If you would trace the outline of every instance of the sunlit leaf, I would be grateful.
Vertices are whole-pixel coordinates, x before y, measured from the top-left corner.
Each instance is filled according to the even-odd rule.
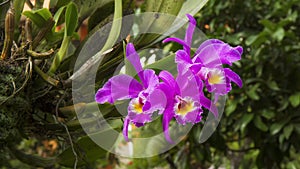
[[[37,26],[41,28],[42,27],[47,23],[48,19],[49,19],[53,16],[52,15],[48,9],[44,8],[34,11],[24,11],[23,14],[24,15],[30,19],[31,19],[33,23],[37,25]]]
[[[286,139],[289,139],[290,136],[293,131],[294,127],[293,124],[290,124],[285,127],[284,128],[283,132]]]
[[[296,93],[294,94],[289,97],[289,101],[293,107],[295,107],[299,106],[300,102],[300,93]]]
[[[254,114],[244,114],[241,120],[241,131],[243,132],[246,127],[253,118],[254,116]]]
[[[268,126],[263,122],[260,116],[256,116],[254,122],[254,123],[256,127],[264,132],[266,132],[268,130]]]
[[[72,2],[68,4],[66,8],[65,19],[66,27],[65,31],[66,29],[66,36],[71,36],[75,30],[77,26],[78,18],[78,13],[76,5]]]

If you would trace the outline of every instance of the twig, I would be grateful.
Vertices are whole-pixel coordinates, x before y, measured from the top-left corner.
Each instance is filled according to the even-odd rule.
[[[70,134],[67,126],[62,122],[57,119],[58,115],[59,105],[62,101],[65,95],[65,92],[64,95],[61,97],[56,105],[56,114],[55,119],[58,123],[64,127],[67,133],[71,146],[72,151],[75,157],[74,168],[75,169],[77,168],[78,158],[78,156],[75,150],[72,138]]]
[[[4,46],[2,50],[1,57],[2,60],[6,59],[10,54],[11,52],[11,48],[13,43],[14,35],[14,18],[15,14],[12,4],[6,14],[5,21],[5,35]]]
[[[48,51],[40,53],[30,50],[28,50],[26,51],[28,55],[32,56],[34,60],[35,59],[47,59],[51,57],[51,55],[55,52],[53,51],[55,50],[51,49]]]
[[[59,87],[60,83],[59,81],[51,77],[45,73],[36,65],[34,65],[34,69],[42,78],[44,80],[51,85],[57,87]]]
[[[26,0],[26,2],[25,2],[28,6],[31,10],[33,7],[34,7],[30,0]]]
[[[27,42],[31,42],[32,40],[32,26],[31,28],[32,24],[31,26],[31,20],[28,18],[26,18],[25,24],[25,28],[26,38]]]
[[[54,18],[50,18],[47,22],[45,26],[41,29],[35,37],[32,42],[32,50],[33,50],[38,46],[40,42],[45,36],[48,32],[49,31],[51,30],[55,23],[53,19]]]
[[[10,1],[11,0],[7,0],[1,3],[0,2],[0,6],[4,5]]]

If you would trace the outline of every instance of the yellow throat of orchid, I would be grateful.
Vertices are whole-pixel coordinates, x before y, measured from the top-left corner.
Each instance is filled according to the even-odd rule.
[[[143,112],[142,107],[143,109],[143,104],[142,104],[139,102],[133,104],[133,108],[136,113],[138,113],[138,114]]]
[[[208,80],[209,84],[213,85],[216,84],[220,84],[224,82],[224,77],[223,72],[222,72],[219,70],[213,70],[213,71],[209,73]]]
[[[188,113],[194,110],[195,108],[194,103],[191,99],[187,98],[189,99],[183,99],[179,98],[180,101],[175,105],[175,113],[179,115],[184,116]]]
[[[135,98],[131,104],[131,111],[132,109],[135,113],[139,114],[143,112],[143,108],[144,104],[142,98]]]

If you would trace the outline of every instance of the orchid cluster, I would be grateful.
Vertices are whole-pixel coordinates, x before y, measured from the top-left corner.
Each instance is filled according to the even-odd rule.
[[[162,116],[163,130],[167,141],[173,143],[168,130],[171,121],[174,117],[178,124],[184,125],[188,123],[195,124],[201,121],[203,111],[203,107],[213,113],[215,117],[218,117],[218,111],[215,103],[220,95],[226,95],[231,89],[231,81],[242,88],[242,81],[239,76],[229,68],[223,68],[223,64],[231,66],[233,62],[240,60],[243,50],[241,46],[233,47],[217,39],[209,39],[202,43],[194,53],[193,57],[191,57],[191,46],[193,33],[196,26],[196,21],[192,16],[188,15],[189,23],[184,40],[177,38],[168,38],[163,41],[164,43],[172,41],[178,43],[184,47],[176,52],[175,61],[177,65],[177,74],[176,79],[172,74],[163,69],[157,76],[154,70],[148,69],[143,69],[141,65],[140,58],[132,43],[128,43],[126,47],[126,56],[135,69],[139,79],[139,81],[130,76],[123,74],[115,76],[108,80],[100,90],[96,93],[95,100],[101,104],[107,102],[112,104],[120,100],[130,99],[128,107],[128,113],[124,121],[123,134],[126,141],[128,141],[128,128],[131,123],[138,127],[144,126],[147,123],[151,122],[155,112]],[[204,88],[210,93],[214,93],[215,98],[214,102],[207,98],[204,93]]]

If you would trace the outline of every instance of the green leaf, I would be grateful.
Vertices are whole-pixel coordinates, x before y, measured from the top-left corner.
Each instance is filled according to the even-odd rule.
[[[274,81],[272,81],[268,83],[269,88],[275,91],[279,91],[280,90],[276,82]]]
[[[181,18],[185,18],[186,17],[185,15],[187,14],[194,15],[199,11],[200,11],[201,7],[202,9],[203,7],[208,1],[209,0],[203,0],[199,1],[195,0],[187,0],[189,1],[185,1],[177,16]]]
[[[250,122],[253,118],[254,116],[254,114],[244,114],[241,120],[241,131],[243,132],[246,127]]]
[[[249,37],[247,38],[245,43],[246,43],[247,46],[253,45],[252,44],[257,40],[258,36],[258,35],[249,35],[251,36],[247,36]]]
[[[248,96],[252,99],[255,100],[259,100],[260,98],[258,94],[257,93],[258,87],[261,85],[259,84],[255,84],[255,85],[251,87],[249,91],[247,91]]]
[[[229,100],[228,99],[226,108],[225,112],[228,117],[232,112],[234,112],[237,107],[238,102],[235,100]]]
[[[152,15],[148,14],[146,20],[145,18],[141,18],[141,24],[143,27],[144,32],[154,32],[165,31],[158,34],[153,33],[151,34],[141,34],[137,39],[136,38],[134,43],[138,45],[138,47],[143,47],[148,45],[152,43],[162,35],[163,33],[168,31],[168,30],[171,26],[176,18],[175,16],[179,13],[180,10],[183,4],[184,0],[149,0],[147,1],[146,2],[146,11],[144,12],[154,12]],[[160,13],[162,13],[163,14],[161,16]]]
[[[79,12],[79,20],[80,22],[84,20],[93,14],[97,9],[102,7],[109,3],[113,2],[114,0],[82,0],[74,0],[74,3],[78,6]]]
[[[174,75],[176,75],[176,72],[177,68],[175,62],[175,54],[170,54],[172,55],[169,55],[151,64],[145,66],[145,69],[155,69],[160,71],[162,70],[166,70],[173,74]],[[166,68],[166,65],[170,65],[168,66]]]
[[[276,29],[276,24],[266,19],[262,19],[264,20],[260,20],[259,23],[260,23],[270,30],[274,30],[275,27]]]
[[[274,135],[278,133],[283,127],[285,124],[286,123],[280,122],[279,123],[275,123],[271,125],[270,130],[271,134]]]
[[[292,124],[290,124],[285,127],[284,128],[283,133],[286,139],[289,139],[290,136],[293,131],[294,127]]]
[[[112,129],[104,129],[106,130],[96,133],[92,134],[89,136],[85,136],[79,139],[74,145],[75,150],[78,157],[78,161],[77,166],[81,166],[85,164],[86,163],[91,163],[101,158],[105,158],[107,153],[107,151],[94,142],[91,138],[95,140],[103,142],[108,141],[104,138],[110,137],[114,137],[112,134],[114,133]],[[57,162],[61,165],[68,167],[74,167],[75,157],[71,147],[70,147],[66,149],[57,157]],[[106,144],[115,144],[112,142],[108,143]]]
[[[54,28],[55,28],[59,20],[59,19],[61,16],[63,12],[66,7],[67,6],[62,6],[64,7],[59,8],[57,12],[55,14],[53,18],[55,22],[55,24]]]
[[[78,13],[76,4],[75,4],[72,2],[70,2],[67,6],[65,16],[65,21],[66,27],[65,32],[66,30],[66,36],[72,36],[77,26],[78,18]]]
[[[27,17],[35,24],[40,28],[42,28],[47,22],[51,17],[52,19],[52,15],[48,9],[44,8],[34,11],[24,11],[23,14],[24,15]]]
[[[260,116],[256,116],[254,122],[255,126],[259,129],[265,132],[268,130],[268,126],[264,123],[263,122]]]
[[[285,30],[281,27],[279,27],[276,31],[272,33],[272,37],[278,41],[280,42],[280,40],[281,42],[284,37],[285,35]]]
[[[273,118],[274,116],[275,118],[275,113],[273,111],[266,109],[264,110],[263,110],[261,115],[267,119],[269,120]]]
[[[115,4],[114,15],[112,26],[107,40],[105,44],[101,50],[100,52],[103,52],[111,48],[116,42],[120,34],[122,23],[122,19],[121,21],[122,15],[122,1],[120,0],[115,0]]]
[[[21,15],[24,8],[24,5],[26,0],[14,0],[13,3],[15,14],[15,24],[18,25],[18,24],[20,21]],[[15,30],[19,29],[19,27],[18,26],[15,26]],[[6,13],[2,13],[1,12],[1,16],[4,14]],[[2,8],[2,6],[0,7],[1,8]],[[0,9],[0,13],[1,11]]]
[[[300,92],[298,93],[296,93],[292,95],[289,97],[289,101],[293,107],[295,107],[299,106],[300,102]]]

